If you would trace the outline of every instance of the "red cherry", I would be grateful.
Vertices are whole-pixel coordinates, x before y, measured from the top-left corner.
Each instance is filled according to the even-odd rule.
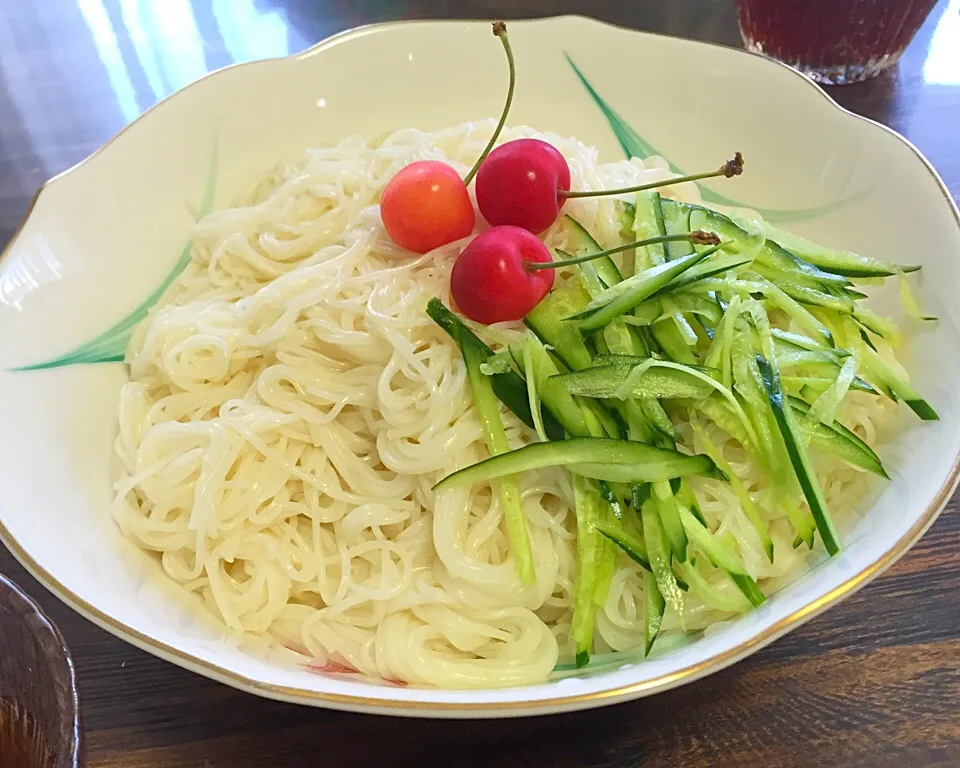
[[[460,310],[469,318],[485,324],[521,319],[537,305],[549,291],[554,281],[554,269],[529,271],[524,268],[526,262],[552,262],[552,257],[545,245],[534,235],[525,229],[511,226],[499,226],[480,234],[463,250],[454,266],[451,276],[451,293]]]
[[[481,165],[476,177],[476,196],[480,212],[491,225],[510,225],[522,227],[534,233],[543,232],[555,221],[565,199],[561,193],[570,190],[570,171],[566,160],[556,148],[542,140],[526,138],[508,142],[493,150]]]
[[[475,224],[475,212],[464,182],[452,167],[439,161],[419,161],[406,166],[389,181],[382,193],[380,206],[382,219],[387,232],[395,243],[410,251],[422,254],[470,234]]]

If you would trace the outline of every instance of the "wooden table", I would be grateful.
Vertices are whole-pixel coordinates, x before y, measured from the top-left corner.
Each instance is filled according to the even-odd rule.
[[[888,573],[835,609],[730,670],[654,698],[592,712],[515,721],[439,723],[342,714],[265,701],[196,676],[139,651],[88,623],[44,590],[0,546],[0,568],[41,601],[64,632],[77,660],[91,766],[209,767],[346,766],[764,766],[960,766],[960,569],[955,555],[960,528],[956,498],[921,542]],[[579,11],[626,26],[740,45],[731,0],[261,0],[8,0],[0,5],[0,246],[8,240],[39,183],[83,158],[154,101],[206,71],[235,61],[296,51],[332,33],[360,24],[398,18],[535,16]],[[960,1],[940,3],[896,70],[872,82],[831,91],[842,105],[893,127],[914,142],[938,168],[955,196],[960,192]]]

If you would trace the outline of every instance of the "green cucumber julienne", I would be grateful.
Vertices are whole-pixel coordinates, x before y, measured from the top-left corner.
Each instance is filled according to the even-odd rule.
[[[534,428],[534,421],[530,410],[525,383],[522,378],[512,371],[490,375],[492,390],[505,406],[530,428]],[[476,336],[471,329],[467,326],[436,297],[428,302],[426,313],[462,348],[463,340],[469,339],[485,353],[485,359],[494,355],[493,351]],[[552,439],[563,439],[563,428],[551,414],[544,413],[543,418],[546,434]]]
[[[647,571],[651,571],[651,567],[645,544],[625,531],[608,526],[598,522],[595,527],[601,534],[615,543],[631,559]]]
[[[832,555],[837,554],[841,548],[838,537],[828,513],[826,502],[801,437],[796,429],[791,410],[785,401],[781,387],[778,373],[769,360],[758,354],[756,360],[775,420],[784,442],[793,469],[809,507],[827,552]]]
[[[555,442],[531,444],[510,452],[497,455],[448,475],[433,487],[438,491],[491,480],[525,471],[556,466],[566,466],[572,473],[604,480],[644,483],[697,474],[715,477],[721,476],[710,457],[698,455],[687,455],[671,450],[636,442],[603,438],[584,437]]]
[[[436,299],[427,312],[460,345],[491,456],[439,480],[436,491],[491,481],[502,496],[510,546],[525,582],[530,580],[532,557],[518,498],[516,475],[554,466],[571,474],[577,527],[577,577],[573,586],[571,631],[578,667],[588,662],[597,619],[617,565],[641,570],[644,654],[648,656],[661,629],[666,608],[682,612],[685,594],[714,611],[737,613],[766,600],[744,547],[749,546],[775,566],[782,560],[773,520],[785,513],[800,542],[812,547],[817,533],[831,556],[841,548],[812,460],[824,455],[884,478],[889,476],[876,451],[839,421],[855,413],[846,408],[847,398],[865,406],[880,394],[905,403],[925,420],[937,415],[891,359],[901,335],[893,321],[866,308],[860,279],[894,277],[905,284],[908,268],[819,246],[737,213],[723,214],[642,190],[633,204],[615,201],[620,238],[606,251],[583,225],[568,214],[559,221],[569,253],[558,251],[562,273],[552,291],[523,319],[532,333],[497,353],[498,359],[479,369],[495,353]],[[727,493],[751,525],[742,541],[727,532],[715,535],[716,513],[702,514],[695,494],[707,491],[694,475],[729,484]],[[543,440],[509,451],[493,393]],[[755,492],[733,474],[744,461],[766,475],[765,491]],[[913,302],[911,317],[925,317]]]
[[[838,457],[850,464],[861,468],[886,479],[890,479],[880,459],[870,446],[852,431],[835,421],[829,427],[809,414],[810,405],[799,398],[789,397],[788,401],[795,414],[796,421],[800,429],[809,440],[813,446]]]
[[[631,396],[639,398],[692,399],[701,399],[710,395],[713,390],[711,386],[689,373],[680,370],[651,367],[635,380],[630,382]],[[635,358],[628,358],[628,362],[621,364],[611,361],[585,369],[555,376],[552,380],[562,384],[571,395],[601,398],[615,397],[618,390],[630,377],[632,370],[639,364]]]
[[[564,226],[567,230],[569,239],[567,248],[571,251],[573,256],[579,257],[589,254],[602,252],[602,248],[583,226],[571,216],[567,215],[563,217]],[[608,287],[621,281],[622,277],[618,268],[610,256],[603,256],[591,261],[600,280]]]
[[[510,449],[490,379],[479,369],[486,356],[484,346],[470,337],[462,339],[461,348],[475,405],[479,414],[488,450],[495,455],[507,455]],[[499,477],[498,489],[504,506],[504,516],[511,548],[517,561],[517,567],[521,582],[532,585],[536,579],[529,533],[516,478],[510,474]]]
[[[602,328],[615,318],[626,313],[664,287],[673,279],[708,256],[708,251],[692,254],[636,274],[604,292],[594,299],[583,312],[570,319],[581,319],[579,325],[581,332],[588,333]],[[613,299],[608,301],[608,290],[609,296]]]

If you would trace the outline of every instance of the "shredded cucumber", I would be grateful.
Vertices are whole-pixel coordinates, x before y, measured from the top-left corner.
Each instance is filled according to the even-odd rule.
[[[599,565],[604,556],[606,539],[597,531],[596,525],[599,521],[601,500],[595,485],[582,478],[575,478],[573,483],[578,541],[578,575],[573,602],[573,617],[570,636],[574,639],[577,668],[588,664],[592,644],[596,610],[594,596]]]
[[[486,358],[482,347],[468,338],[461,347],[474,400],[480,416],[486,442],[493,457],[505,455],[511,452],[500,416],[496,398],[489,378],[480,371],[480,364]],[[523,583],[530,584],[535,581],[533,554],[524,512],[516,478],[510,474],[499,477],[499,491],[504,507],[504,514],[512,551],[517,561],[518,572]]]
[[[649,500],[642,505],[641,516],[644,538],[649,556],[652,571],[659,591],[665,600],[681,616],[683,612],[683,593],[672,570],[670,550],[660,522],[660,517],[654,503]]]
[[[727,476],[732,489],[740,502],[741,508],[754,530],[762,547],[770,562],[774,562],[774,545],[767,524],[743,483],[723,457],[720,451],[709,438],[705,431],[698,421],[694,420],[692,426],[707,455],[711,457],[717,465]]]
[[[560,467],[572,475],[576,510],[578,573],[574,587],[572,628],[578,666],[588,662],[599,607],[606,599],[620,553],[642,570],[643,650],[649,654],[660,632],[666,606],[682,618],[686,593],[713,610],[737,614],[766,600],[756,580],[753,535],[770,564],[779,562],[771,529],[783,511],[796,533],[793,547],[820,538],[830,555],[842,548],[813,465],[815,458],[827,455],[883,478],[889,477],[878,455],[840,420],[858,412],[847,405],[866,393],[903,402],[925,421],[938,418],[935,409],[918,393],[891,355],[903,338],[895,322],[865,307],[863,287],[895,277],[906,314],[914,320],[933,320],[921,312],[905,274],[918,269],[817,245],[741,214],[725,214],[666,198],[651,190],[638,193],[634,204],[616,202],[621,242],[605,253],[587,229],[568,215],[561,220],[570,251],[583,261],[524,320],[534,335],[496,354],[450,312],[432,305],[428,312],[460,344],[492,457],[442,478],[436,490],[493,480],[503,496],[507,534],[525,582],[532,577],[532,556],[514,476],[537,468]],[[746,542],[728,525],[716,528],[716,512],[700,513],[689,478],[698,475],[728,483],[750,528]],[[509,452],[493,393],[542,441]],[[748,485],[733,472],[746,459],[765,479],[759,486]],[[704,246],[686,237],[693,229],[716,233],[721,244]],[[630,242],[667,235],[683,238],[628,251]],[[714,443],[704,421],[730,435]]]

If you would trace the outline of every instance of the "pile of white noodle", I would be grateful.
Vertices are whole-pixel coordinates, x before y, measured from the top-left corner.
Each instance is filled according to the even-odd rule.
[[[397,250],[381,228],[377,202],[384,184],[403,166],[419,158],[444,159],[464,174],[492,132],[493,120],[432,133],[402,130],[375,145],[355,137],[280,165],[227,209],[208,216],[194,229],[193,261],[135,333],[127,354],[132,379],[122,391],[117,448],[121,464],[114,515],[126,537],[159,555],[164,571],[187,590],[196,591],[232,631],[268,635],[311,658],[338,663],[375,677],[439,687],[495,687],[541,681],[570,653],[568,638],[577,557],[570,489],[559,470],[524,474],[520,480],[536,564],[536,584],[521,587],[505,535],[498,495],[487,486],[435,494],[431,486],[449,472],[487,456],[459,351],[423,312],[428,299],[438,295],[449,307],[449,272],[463,241],[418,258]],[[783,578],[802,566],[804,550],[791,549],[792,532],[783,520],[772,521],[778,557],[772,566],[756,548],[736,499],[723,483],[701,480],[695,486],[707,519],[733,532],[747,566],[757,578]],[[596,652],[642,647],[642,580],[635,565],[623,558],[597,620]],[[508,128],[500,141],[540,134],[569,159],[575,189],[619,186],[669,176],[659,159],[598,165],[595,150],[567,138]],[[682,617],[668,611],[664,629],[699,629],[732,616],[743,599],[730,582],[717,585],[729,599],[728,610],[688,600]],[[613,199],[573,201],[568,209],[603,244],[620,242]],[[839,512],[857,494],[856,471],[832,465],[820,471],[833,509]],[[872,442],[877,399],[852,398],[844,419]],[[711,433],[762,500],[763,479],[752,484],[742,451],[719,431]],[[516,447],[535,438],[510,413],[503,416]],[[523,332],[515,325],[481,331],[494,346]],[[696,201],[697,188],[689,184],[669,188],[669,195]],[[546,236],[547,245],[563,247],[564,235],[558,226]]]

